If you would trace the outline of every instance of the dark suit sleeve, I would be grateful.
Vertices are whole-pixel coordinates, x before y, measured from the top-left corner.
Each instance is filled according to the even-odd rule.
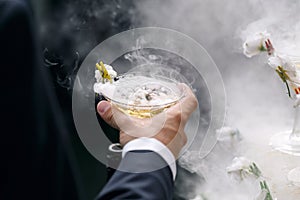
[[[82,189],[80,191],[80,181],[75,182],[74,170],[76,166],[71,165],[70,158],[67,149],[69,140],[67,136],[72,134],[65,126],[62,113],[58,104],[52,81],[49,73],[46,68],[41,65],[40,44],[37,34],[34,17],[28,0],[0,0],[0,62],[1,76],[0,80],[1,98],[1,114],[4,118],[4,122],[1,124],[2,132],[6,130],[6,134],[1,134],[0,149],[1,164],[0,167],[0,199],[29,199],[33,200],[38,199],[48,200],[63,199],[70,199],[74,200],[79,199]]]
[[[97,200],[116,199],[149,199],[153,200],[157,199],[159,200],[163,199],[165,200],[172,199],[174,185],[173,180],[172,173],[170,168],[162,158],[157,154],[153,152],[149,151],[135,151],[133,152],[128,152],[122,160],[120,165],[118,169],[107,184],[103,189],[97,198]]]

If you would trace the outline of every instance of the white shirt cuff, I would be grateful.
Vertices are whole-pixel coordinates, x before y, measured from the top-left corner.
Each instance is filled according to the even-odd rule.
[[[172,172],[173,176],[173,180],[175,180],[176,175],[177,171],[176,167],[175,158],[171,151],[162,143],[156,139],[152,138],[141,137],[133,140],[127,143],[123,148],[122,154],[122,158],[124,157],[127,152],[137,150],[149,150],[157,153],[158,154],[166,161],[170,168]]]

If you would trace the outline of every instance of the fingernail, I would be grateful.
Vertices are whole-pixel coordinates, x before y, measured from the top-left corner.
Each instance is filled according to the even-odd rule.
[[[105,112],[109,109],[110,105],[109,103],[105,101],[101,101],[98,106],[98,109],[100,113],[101,114],[107,113]]]

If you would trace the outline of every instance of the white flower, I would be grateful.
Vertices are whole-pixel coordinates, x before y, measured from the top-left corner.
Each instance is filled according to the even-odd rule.
[[[112,66],[105,64],[104,65],[105,67],[108,72],[108,73],[112,79],[116,77],[117,76],[117,72],[114,70]]]
[[[117,76],[117,72],[114,70],[112,66],[105,64],[104,65],[108,73],[112,79],[112,80]],[[102,75],[102,71],[101,73],[98,69],[96,71],[95,69],[95,74],[96,82],[98,83],[102,83],[103,79]]]
[[[115,84],[110,84],[109,82],[105,82],[104,84],[101,82],[97,83],[95,83],[93,87],[95,93],[102,94],[109,98],[112,98],[115,92],[116,88]]]
[[[261,176],[261,172],[258,168],[255,163],[251,162],[251,161],[244,157],[235,157],[233,160],[231,165],[226,168],[227,172],[228,173],[234,176],[234,178],[238,178],[240,180],[244,180],[242,179],[249,176],[255,177],[257,178]]]
[[[102,75],[103,72],[102,72],[97,69],[96,71],[95,69],[95,76],[96,82],[93,87],[95,93],[102,94],[103,94],[107,97],[111,98],[113,95],[115,91],[116,86],[106,79],[104,79]],[[104,65],[108,73],[112,79],[112,83],[114,83],[114,78],[117,76],[117,72],[115,71],[114,70],[112,66],[105,64]]]
[[[95,78],[97,83],[103,82],[102,81],[103,78],[101,72],[99,70],[95,70]]]
[[[276,55],[278,56],[273,56],[268,59],[268,63],[271,67],[275,69],[279,66],[283,67],[284,70],[291,71],[295,71],[296,69],[295,63],[294,65],[293,62],[286,56],[280,56]]]
[[[227,172],[229,173],[236,172],[240,172],[242,170],[247,170],[251,164],[251,161],[244,157],[235,157],[233,160],[231,165],[226,168]]]
[[[249,57],[249,58],[258,54],[264,51],[267,51],[267,47],[265,43],[270,37],[270,34],[265,31],[264,32],[260,32],[255,34],[252,36],[247,37],[247,38],[243,45],[244,53],[245,56]]]
[[[279,55],[268,58],[268,62],[269,66],[270,66],[276,70],[279,66],[285,71],[288,76],[288,78],[292,81],[299,82],[300,78],[300,74],[297,71],[296,65],[290,60],[288,56],[277,56]]]

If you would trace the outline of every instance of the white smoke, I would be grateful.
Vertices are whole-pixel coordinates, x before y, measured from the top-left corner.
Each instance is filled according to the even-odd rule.
[[[54,17],[41,27],[42,34],[48,35],[53,46],[63,49],[62,56],[66,52],[78,51],[80,55],[84,55],[100,42],[99,34],[103,39],[127,28],[126,21],[136,27],[151,26],[170,28],[184,33],[198,41],[209,53],[217,65],[223,77],[227,93],[227,99],[228,103],[226,125],[238,128],[243,136],[244,140],[231,148],[229,143],[220,142],[211,154],[204,160],[199,160],[194,154],[187,158],[184,164],[195,172],[201,173],[206,179],[207,185],[197,183],[194,196],[208,193],[209,199],[228,199],[232,200],[253,199],[255,193],[258,188],[244,184],[242,189],[228,179],[225,170],[234,156],[245,156],[254,161],[261,167],[267,178],[273,177],[278,184],[271,185],[271,189],[276,189],[278,199],[297,199],[294,193],[288,193],[289,197],[284,194],[286,179],[286,172],[295,165],[295,158],[276,154],[267,145],[271,135],[280,131],[291,129],[293,112],[292,103],[285,94],[286,88],[272,69],[267,66],[266,55],[261,55],[251,59],[246,58],[242,53],[242,44],[247,35],[266,30],[271,33],[273,42],[276,49],[291,53],[299,53],[300,41],[300,31],[300,4],[299,0],[282,1],[278,0],[172,0],[109,1],[105,4],[101,1],[87,0],[68,1],[58,17]],[[136,54],[128,54],[127,59],[134,62],[137,57],[144,59],[144,55]],[[162,58],[149,53],[146,60],[162,60]],[[53,40],[53,35],[61,34],[61,40]],[[75,40],[75,44],[68,46],[68,38]],[[57,27],[57,18],[60,19],[60,28]],[[287,171],[280,171],[280,166],[284,167]],[[192,74],[187,80],[193,80]],[[44,7],[39,11],[43,13]]]
[[[247,35],[266,30],[271,33],[271,37],[276,49],[283,52],[299,54],[300,40],[300,17],[299,13],[300,7],[300,2],[296,0],[287,1],[273,0],[251,0],[246,1],[232,0],[225,1],[215,0],[168,0],[163,1],[155,0],[151,1],[137,1],[136,4],[140,26],[154,26],[174,29],[190,36],[204,46],[219,68],[223,77],[227,93],[228,106],[226,124],[238,128],[244,139],[239,147],[227,152],[221,142],[205,160],[197,160],[197,156],[190,154],[190,159],[186,159],[183,164],[194,172],[199,172],[206,177],[207,185],[197,183],[195,196],[205,193],[209,193],[210,199],[253,199],[260,188],[249,184],[237,184],[231,183],[226,175],[225,169],[230,163],[234,156],[243,155],[257,163],[262,169],[268,180],[274,179],[271,189],[276,191],[277,199],[296,199],[295,193],[286,193],[286,187],[281,187],[287,183],[286,174],[298,161],[294,158],[290,158],[272,151],[268,145],[270,136],[278,132],[291,129],[293,121],[293,113],[292,102],[287,96],[285,87],[274,71],[267,66],[267,55],[261,55],[251,59],[246,58],[242,52],[242,44]]]

